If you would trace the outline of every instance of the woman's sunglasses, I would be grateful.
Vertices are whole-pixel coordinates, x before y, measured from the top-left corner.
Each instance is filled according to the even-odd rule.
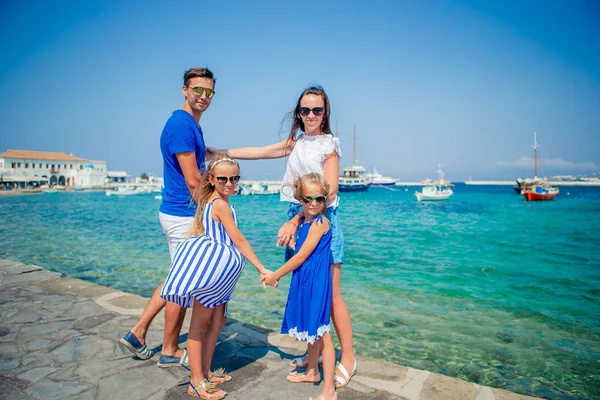
[[[206,97],[210,99],[214,96],[215,92],[214,89],[206,88],[199,86],[195,86],[197,87],[191,87],[190,89],[193,91],[195,95],[200,96],[204,93],[206,93]]]
[[[238,176],[229,176],[231,177],[219,176],[215,177],[217,181],[220,185],[224,185],[227,184],[228,181],[233,184],[237,184],[239,182],[240,178],[239,174]]]
[[[312,108],[304,107],[299,107],[299,112],[301,116],[305,117],[309,115],[312,110],[313,115],[317,117],[318,117],[322,115],[324,111],[324,107],[315,107],[311,109]]]
[[[304,204],[309,204],[313,202],[313,201],[317,203],[318,204],[322,204],[326,202],[327,198],[327,196],[320,195],[322,196],[303,196],[302,199],[301,199]]]

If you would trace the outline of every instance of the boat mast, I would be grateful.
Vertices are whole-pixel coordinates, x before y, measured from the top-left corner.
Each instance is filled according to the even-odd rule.
[[[336,118],[335,123],[335,137],[339,137],[338,126],[338,121]]]
[[[537,180],[537,150],[538,146],[537,144],[536,133],[534,133],[534,147],[533,145],[534,151],[534,180]]]
[[[356,133],[355,124],[353,127],[354,132],[353,137],[353,165],[355,165],[357,164],[356,155]]]

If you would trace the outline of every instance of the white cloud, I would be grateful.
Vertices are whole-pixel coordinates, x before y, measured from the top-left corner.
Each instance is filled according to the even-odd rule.
[[[581,170],[599,170],[599,166],[592,162],[575,163],[577,162],[566,161],[561,159],[542,159],[538,161],[538,165],[548,168],[576,169]],[[534,159],[530,157],[522,157],[517,160],[509,162],[505,161],[497,161],[495,165],[502,167],[509,167],[532,168],[534,167]]]

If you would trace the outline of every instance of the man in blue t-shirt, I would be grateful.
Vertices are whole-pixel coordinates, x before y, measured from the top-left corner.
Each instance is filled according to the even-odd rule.
[[[178,243],[188,237],[191,229],[196,209],[196,205],[192,197],[195,189],[199,187],[202,179],[201,174],[204,170],[206,148],[200,124],[200,119],[211,103],[216,80],[212,72],[206,68],[192,68],[184,73],[182,90],[185,100],[182,108],[175,111],[167,121],[161,135],[160,144],[164,165],[164,186],[159,214],[159,219],[168,242],[171,259],[173,259]],[[119,341],[139,358],[146,359],[153,357],[154,352],[147,348],[145,341],[146,332],[156,315],[165,307],[165,327],[159,367],[169,367],[189,364],[187,352],[178,347],[178,340],[186,309],[174,303],[163,300],[160,296],[164,280],[155,290],[136,325]]]

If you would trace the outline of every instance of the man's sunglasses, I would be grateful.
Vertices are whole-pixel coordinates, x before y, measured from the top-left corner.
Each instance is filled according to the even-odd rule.
[[[318,204],[322,204],[326,202],[327,198],[327,196],[326,196],[320,195],[322,196],[303,196],[302,199],[301,199],[304,204],[308,204],[313,202],[314,201]]]
[[[217,181],[220,185],[224,185],[227,184],[228,181],[233,184],[237,184],[239,182],[240,178],[239,174],[238,176],[229,176],[231,177],[219,176],[215,177]]]
[[[214,96],[215,92],[214,89],[206,88],[199,86],[189,88],[194,92],[195,95],[200,96],[204,93],[206,93],[206,97],[210,99]]]
[[[324,112],[324,107],[315,107],[311,109],[312,108],[304,107],[300,107],[299,110],[300,115],[304,117],[308,116],[310,114],[311,110],[316,117],[317,117],[321,116]]]

